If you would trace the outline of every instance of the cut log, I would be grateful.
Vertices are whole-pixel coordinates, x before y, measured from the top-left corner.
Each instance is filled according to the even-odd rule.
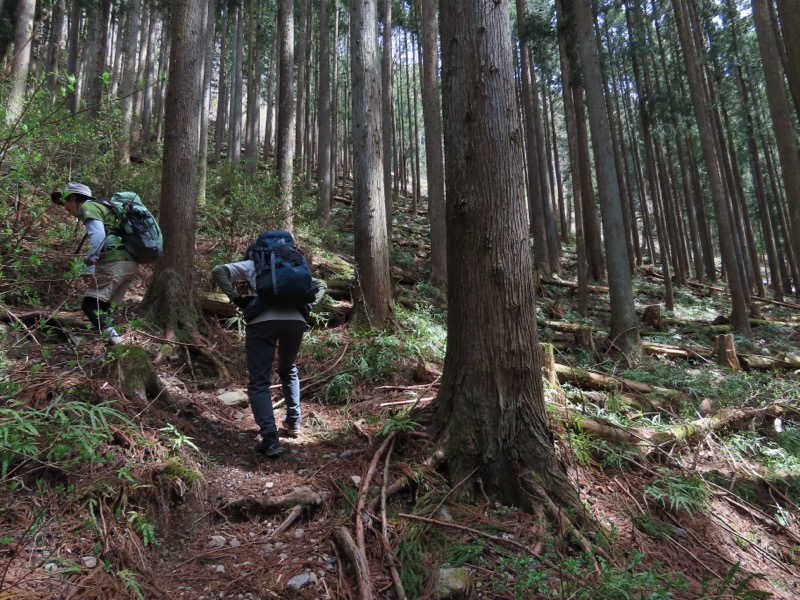
[[[734,340],[732,334],[717,335],[714,352],[715,360],[718,364],[729,368],[734,371],[741,371],[741,366],[737,357]]]

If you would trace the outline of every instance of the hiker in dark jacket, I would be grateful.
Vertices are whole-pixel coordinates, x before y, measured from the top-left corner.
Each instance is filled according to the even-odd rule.
[[[311,305],[294,308],[270,307],[262,304],[257,296],[240,295],[232,284],[237,281],[248,281],[251,290],[256,290],[256,271],[253,259],[215,266],[212,271],[212,278],[222,291],[244,312],[246,323],[246,359],[249,377],[248,388],[249,402],[262,439],[255,446],[255,451],[270,457],[276,457],[283,453],[274,416],[270,389],[272,368],[276,352],[278,356],[277,370],[281,383],[286,405],[286,416],[283,421],[282,435],[297,437],[301,429],[300,391],[298,373],[295,361],[301,345]],[[321,301],[328,287],[322,280],[312,278],[315,294],[313,305]]]
[[[125,248],[123,240],[112,232],[118,224],[117,219],[109,208],[97,202],[87,186],[76,182],[69,182],[62,191],[56,191],[51,194],[51,200],[56,204],[64,207],[68,213],[79,220],[84,224],[89,247],[82,278],[86,286],[81,308],[96,330],[100,332],[107,345],[114,345],[122,343],[123,339],[114,327],[110,315],[112,305],[120,303],[137,274],[139,265]]]

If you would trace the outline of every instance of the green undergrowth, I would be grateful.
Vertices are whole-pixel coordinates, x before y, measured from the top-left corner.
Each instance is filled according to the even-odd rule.
[[[331,404],[343,404],[356,399],[364,386],[377,384],[384,381],[396,381],[412,382],[419,366],[429,363],[440,364],[443,359],[446,339],[444,327],[438,317],[422,310],[411,311],[396,305],[395,309],[399,326],[395,331],[349,330],[346,335],[342,332],[319,329],[311,330],[304,340],[302,354],[317,360],[332,360],[341,357],[334,372],[325,374],[319,399]]]

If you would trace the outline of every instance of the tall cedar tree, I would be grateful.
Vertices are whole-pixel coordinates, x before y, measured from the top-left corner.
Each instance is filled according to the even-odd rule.
[[[352,37],[351,44],[353,153],[354,153],[353,178],[355,257],[359,293],[356,308],[356,318],[379,331],[393,318],[392,287],[389,266],[389,250],[383,189],[382,161],[381,72],[377,49],[377,0],[351,0],[350,12]]]
[[[197,161],[199,145],[199,121],[204,53],[204,17],[207,4],[193,0],[176,0],[173,7],[170,37],[170,65],[165,110],[165,130],[160,211],[160,220],[165,242],[164,254],[156,265],[153,278],[144,301],[152,320],[165,326],[169,335],[174,328],[195,329],[197,316],[194,271],[196,220]]]
[[[469,479],[476,494],[479,480],[496,499],[531,510],[548,498],[582,512],[577,494],[556,455],[544,403],[535,314],[534,265],[529,242],[522,164],[521,132],[515,97],[508,0],[441,0],[442,79],[448,245],[448,337],[443,379],[437,403],[437,419],[452,480]]]

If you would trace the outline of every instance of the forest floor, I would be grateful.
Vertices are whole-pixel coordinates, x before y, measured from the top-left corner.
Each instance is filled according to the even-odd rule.
[[[800,306],[764,304],[761,319],[775,319],[781,326],[762,325],[747,351],[779,358],[771,371],[735,373],[715,365],[707,343],[720,325],[694,314],[664,327],[672,344],[691,351],[683,357],[656,356],[649,374],[655,395],[643,393],[651,410],[626,406],[632,396],[622,387],[612,391],[567,380],[560,395],[547,388],[556,446],[588,512],[608,533],[607,559],[583,555],[568,534],[534,516],[484,498],[462,499],[448,476],[431,465],[436,443],[431,426],[441,360],[414,360],[377,381],[358,380],[358,363],[347,356],[364,341],[341,324],[325,329],[327,353],[304,349],[299,364],[303,393],[303,431],[297,439],[283,439],[285,453],[274,460],[253,453],[257,430],[247,403],[242,338],[217,317],[207,317],[204,347],[178,343],[165,353],[166,341],[140,327],[126,327],[126,347],[144,349],[157,380],[130,387],[126,351],[110,358],[99,340],[79,334],[43,336],[31,333],[39,307],[5,306],[6,336],[3,344],[5,380],[16,385],[4,398],[0,426],[4,444],[11,445],[11,408],[42,414],[76,389],[95,406],[109,400],[130,419],[130,427],[111,426],[112,436],[97,442],[95,460],[72,468],[33,453],[24,460],[9,459],[0,497],[0,599],[210,598],[364,598],[346,537],[355,535],[357,518],[366,530],[366,557],[374,598],[399,598],[393,579],[400,573],[409,598],[800,598],[800,483],[800,435],[785,437],[800,426],[800,371],[788,360],[800,350]],[[540,338],[562,348],[557,359],[623,381],[633,378],[631,371],[609,366],[601,348],[566,347],[554,320],[570,323],[574,300],[570,287],[544,284]],[[638,436],[665,429],[662,421],[695,428],[644,450],[591,427],[589,422]],[[146,279],[142,277],[126,303],[125,321],[134,326]],[[346,402],[331,402],[332,381],[351,383]],[[647,306],[658,293],[651,281],[637,290],[637,304]],[[682,301],[692,306],[708,303],[709,290],[686,291]],[[442,582],[462,575],[465,583],[449,597]],[[665,387],[680,391],[680,401],[657,396]],[[591,303],[599,309],[609,300],[597,289]],[[60,312],[62,322],[80,322],[80,313]],[[764,449],[772,449],[772,469],[764,468]],[[279,393],[276,389],[276,421],[283,417]],[[575,412],[585,415],[586,426],[576,426]],[[602,327],[602,310],[592,323]],[[225,377],[214,367],[225,363]]]

